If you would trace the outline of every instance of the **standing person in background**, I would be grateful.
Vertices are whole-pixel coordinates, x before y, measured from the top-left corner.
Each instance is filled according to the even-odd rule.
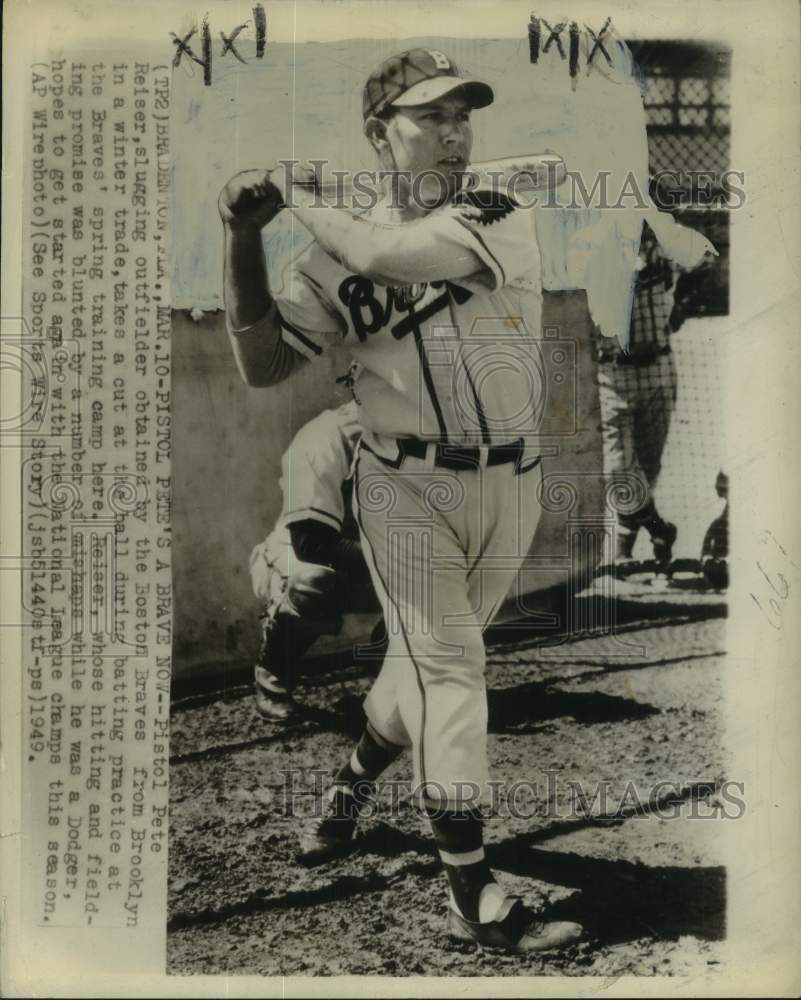
[[[717,591],[725,590],[729,583],[728,557],[729,553],[729,478],[721,469],[716,478],[715,488],[717,495],[726,501],[723,510],[710,524],[704,536],[701,555],[701,569],[706,584]]]
[[[627,350],[621,350],[615,338],[599,337],[599,380],[605,472],[611,481],[620,476],[624,488],[633,475],[639,480],[643,501],[636,511],[617,514],[615,562],[617,566],[631,560],[637,535],[642,527],[648,532],[658,568],[663,571],[668,568],[677,534],[676,526],[663,518],[656,508],[654,493],[677,396],[676,369],[669,336],[678,329],[682,320],[674,310],[672,265],[660,250],[656,237],[646,222],[643,228]]]

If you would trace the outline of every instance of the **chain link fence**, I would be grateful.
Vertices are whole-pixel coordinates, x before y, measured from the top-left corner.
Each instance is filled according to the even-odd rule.
[[[729,209],[721,206],[726,200],[725,176],[730,167],[730,51],[720,46],[670,41],[629,42],[640,70],[648,131],[651,176],[668,174],[669,200],[662,207],[675,206],[673,211],[679,221],[704,233],[718,249],[719,256],[712,266],[695,275],[685,274],[677,282],[676,294],[684,303],[687,316],[725,316],[729,308]]]
[[[619,538],[619,556],[633,555],[634,565],[666,552],[673,537],[672,557],[687,569],[687,587],[702,587],[699,557],[706,551],[713,524],[722,538],[727,530],[724,478],[717,474],[725,467],[723,413],[724,386],[720,360],[725,347],[725,319],[729,311],[729,204],[735,204],[734,188],[743,186],[725,175],[730,169],[730,51],[719,46],[673,41],[629,42],[639,68],[648,131],[650,174],[662,182],[652,184],[652,194],[660,208],[671,210],[678,221],[708,236],[720,256],[690,272],[674,266],[672,288],[639,281],[637,306],[633,312],[631,343],[652,338],[662,349],[655,361],[637,359],[602,363],[600,372],[607,469],[640,475],[650,499],[626,527],[635,532],[633,547],[630,533]],[[670,335],[666,342],[655,334],[666,312],[670,312]],[[672,577],[672,586],[684,585],[679,570]]]

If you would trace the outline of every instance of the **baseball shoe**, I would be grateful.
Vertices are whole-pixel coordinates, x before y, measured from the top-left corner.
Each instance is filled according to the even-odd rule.
[[[256,666],[254,684],[256,710],[263,719],[274,722],[285,723],[292,721],[297,717],[298,707],[288,690],[280,682],[274,675],[261,666]]]
[[[576,943],[584,934],[583,927],[577,923],[565,921],[540,921],[533,912],[525,906],[519,897],[507,897],[499,913],[499,919],[483,923],[468,921],[450,905],[448,912],[448,933],[452,939],[464,942],[475,942],[485,947],[499,949],[518,954],[528,954],[554,951]]]
[[[651,538],[653,549],[654,557],[660,569],[664,570],[669,566],[672,556],[672,551],[677,535],[677,527],[673,524],[669,522],[664,522],[658,532],[652,533]]]
[[[708,586],[717,591],[722,591],[728,588],[729,582],[728,560],[714,557],[702,560],[702,572],[705,580]]]
[[[307,867],[314,867],[345,856],[353,850],[358,809],[354,800],[342,787],[335,784],[327,791],[321,816],[313,818],[300,832],[299,837],[300,850],[296,856],[297,862]],[[374,791],[375,787],[372,783],[364,782],[365,787],[361,792]]]

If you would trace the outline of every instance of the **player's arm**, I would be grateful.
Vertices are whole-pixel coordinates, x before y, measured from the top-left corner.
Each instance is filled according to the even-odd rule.
[[[293,213],[311,232],[320,246],[332,257],[349,270],[382,284],[400,285],[441,280],[457,281],[489,270],[477,251],[461,238],[458,229],[449,231],[439,212],[413,222],[395,225],[374,223],[367,219],[351,215],[347,211],[313,205],[314,194],[295,187],[293,191]]]
[[[304,363],[304,359],[282,340],[278,312],[269,290],[266,259],[262,239],[262,230],[283,207],[283,194],[269,179],[269,171],[253,170],[239,173],[227,183],[220,195],[218,205],[224,229],[224,296],[227,326],[235,358],[243,379],[248,385],[259,387],[274,385],[284,380]]]

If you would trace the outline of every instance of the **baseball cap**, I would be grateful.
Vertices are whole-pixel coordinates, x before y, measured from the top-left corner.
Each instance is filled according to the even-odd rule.
[[[386,60],[371,73],[365,86],[363,97],[363,118],[379,114],[389,106],[402,107],[417,106],[429,103],[457,89],[462,90],[471,107],[475,109],[486,107],[494,101],[494,93],[489,85],[480,81],[466,78],[447,55],[437,50],[417,48],[405,51]]]

